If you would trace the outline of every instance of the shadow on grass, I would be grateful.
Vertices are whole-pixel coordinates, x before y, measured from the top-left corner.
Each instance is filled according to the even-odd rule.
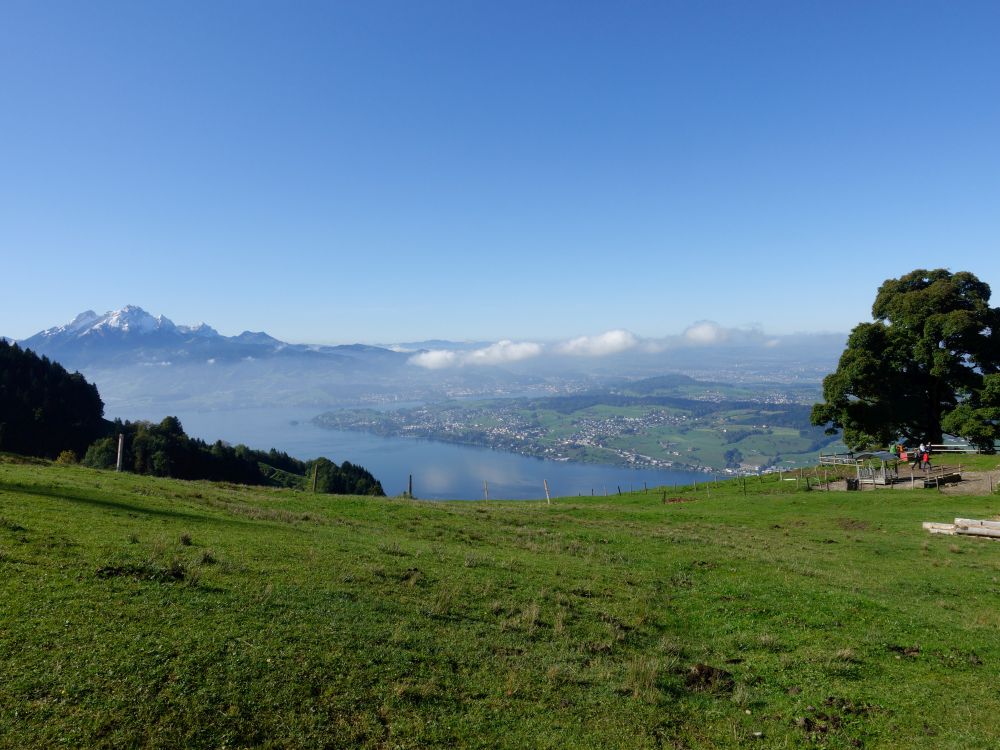
[[[249,522],[236,519],[223,519],[207,515],[199,515],[178,510],[162,509],[155,509],[113,500],[93,498],[54,488],[34,487],[13,487],[0,485],[0,491],[72,502],[108,510],[115,510],[151,516],[229,525],[250,525]]]

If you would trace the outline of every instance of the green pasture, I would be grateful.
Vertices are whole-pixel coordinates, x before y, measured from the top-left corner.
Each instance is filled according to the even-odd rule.
[[[7,457],[0,459],[0,747],[313,748],[567,748],[995,748],[1000,707],[1000,541],[926,535],[920,521],[997,517],[1000,497],[943,495],[936,491],[831,493],[770,477],[594,498],[560,498],[546,502],[426,502],[332,496],[118,474]]]

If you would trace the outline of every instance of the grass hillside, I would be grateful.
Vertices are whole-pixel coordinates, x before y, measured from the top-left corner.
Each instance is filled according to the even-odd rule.
[[[0,748],[103,747],[488,747],[701,748],[724,747],[995,748],[1000,710],[1000,541],[926,535],[920,521],[998,515],[1000,498],[945,495],[932,491],[853,493],[809,491],[776,477],[729,485],[707,485],[661,493],[537,502],[425,502],[316,495],[293,491],[139,477],[9,458],[0,459]]]

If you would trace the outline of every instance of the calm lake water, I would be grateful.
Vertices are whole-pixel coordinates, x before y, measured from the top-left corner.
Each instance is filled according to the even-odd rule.
[[[127,418],[158,421],[168,414],[178,416],[187,434],[212,442],[220,439],[233,444],[239,443],[265,450],[273,447],[301,459],[325,456],[339,464],[346,460],[364,467],[379,479],[387,495],[397,495],[406,490],[409,474],[413,475],[414,495],[422,499],[482,499],[484,492],[484,479],[488,483],[490,499],[544,499],[543,479],[547,481],[552,496],[614,494],[619,490],[642,489],[645,482],[649,487],[707,481],[707,474],[682,471],[629,469],[598,465],[548,461],[479,447],[455,445],[419,439],[381,437],[360,432],[321,429],[310,422],[319,410],[258,409],[206,412],[178,412],[170,409],[144,413],[129,408]]]

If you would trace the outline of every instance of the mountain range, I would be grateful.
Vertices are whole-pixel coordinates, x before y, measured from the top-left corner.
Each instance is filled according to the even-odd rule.
[[[89,309],[63,325],[50,327],[16,343],[78,371],[98,385],[110,416],[155,414],[169,410],[210,410],[267,407],[308,407],[327,408],[437,399],[458,395],[498,395],[535,384],[539,379],[530,374],[516,374],[497,368],[439,373],[408,365],[413,356],[427,350],[423,344],[404,344],[391,347],[359,344],[329,346],[285,343],[264,332],[247,331],[227,337],[208,324],[178,325],[163,315],[154,316],[139,306],[129,305],[100,315]]]
[[[382,346],[355,344],[334,346],[285,343],[264,332],[247,331],[227,337],[208,324],[178,325],[163,315],[154,316],[136,305],[98,314],[89,309],[63,325],[51,327],[17,343],[81,373],[98,386],[112,416],[191,409],[204,410],[268,407],[338,408],[348,406],[378,406],[456,398],[567,394],[670,373],[684,373],[700,379],[746,384],[777,383],[818,386],[821,377],[834,367],[845,336],[834,334],[765,337],[761,332],[744,332],[714,343],[687,342],[651,348],[635,340],[629,350],[579,356],[565,344],[428,340]]]
[[[68,367],[79,368],[110,365],[216,363],[281,357],[324,359],[334,363],[362,366],[375,361],[381,366],[391,363],[404,364],[411,355],[386,348],[362,345],[324,346],[285,343],[264,332],[245,331],[235,336],[225,336],[204,322],[194,326],[177,325],[163,315],[154,316],[134,304],[100,315],[90,310],[81,313],[71,322],[44,330],[20,342],[22,346],[59,361]]]

